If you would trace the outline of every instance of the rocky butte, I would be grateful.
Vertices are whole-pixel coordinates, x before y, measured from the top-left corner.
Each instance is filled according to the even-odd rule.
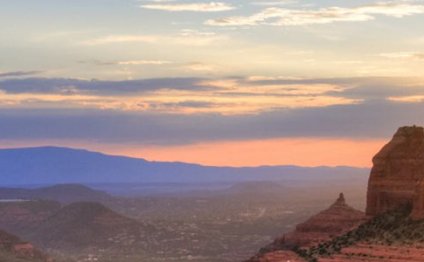
[[[406,204],[412,206],[412,211],[410,217],[414,219],[424,219],[424,128],[415,126],[400,127],[390,142],[382,148],[378,154],[373,159],[373,166],[370,176],[368,186],[366,215],[373,216]]]
[[[245,262],[272,262],[289,261],[293,262],[298,261],[304,261],[291,250],[295,247],[311,247],[317,245],[322,242],[327,241],[337,236],[342,235],[355,228],[365,221],[365,217],[364,213],[353,208],[348,205],[345,200],[344,194],[340,193],[338,199],[328,208],[311,217],[306,221],[296,226],[295,230],[282,236],[266,247],[262,248],[260,252]]]

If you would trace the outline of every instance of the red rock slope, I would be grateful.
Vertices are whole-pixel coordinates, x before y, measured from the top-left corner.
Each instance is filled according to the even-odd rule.
[[[9,262],[50,262],[54,261],[42,252],[35,248],[31,243],[25,242],[21,240],[15,236],[0,230],[0,261]]]
[[[330,257],[322,257],[317,260],[320,262],[424,262],[424,248],[421,246],[400,246],[394,245],[390,246],[386,245],[380,245],[374,244],[372,245],[364,243],[358,243],[352,246],[344,248],[341,250],[340,254],[336,254]]]
[[[343,193],[341,193],[338,199],[327,209],[308,219],[306,222],[299,224],[293,232],[287,234],[280,238],[275,240],[272,244],[264,248],[256,255],[249,260],[249,262],[264,262],[295,261],[304,261],[295,254],[296,253],[289,251],[295,247],[307,247],[314,246],[320,243],[331,239],[336,236],[340,236],[353,229],[365,221],[365,217],[364,213],[353,208],[347,205]]]

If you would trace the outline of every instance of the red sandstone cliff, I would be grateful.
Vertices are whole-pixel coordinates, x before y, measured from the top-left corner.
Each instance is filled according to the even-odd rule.
[[[391,141],[381,149],[381,150],[373,159],[373,166],[369,180],[367,198],[367,205],[366,214],[370,216],[376,215],[405,204],[409,204],[413,206],[413,210],[410,216],[416,219],[424,218],[424,128],[420,127],[413,126],[409,127],[400,127]]]

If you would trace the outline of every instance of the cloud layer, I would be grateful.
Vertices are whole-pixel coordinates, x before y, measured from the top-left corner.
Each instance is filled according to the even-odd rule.
[[[34,75],[37,75],[42,73],[42,71],[13,71],[9,72],[0,72],[0,78],[9,78],[22,77],[26,77]]]
[[[152,3],[148,3],[140,5],[141,8],[148,9],[165,11],[174,12],[218,12],[227,11],[235,9],[232,5],[222,2],[195,3],[177,3],[157,1]]]
[[[319,137],[366,138],[387,136],[400,125],[415,124],[422,124],[424,90],[421,79],[369,78],[295,79],[260,77],[256,76],[247,78],[208,79],[195,78],[135,80],[131,81],[89,81],[66,79],[25,79],[5,80],[0,82],[0,140],[26,139],[45,140],[51,139],[88,140],[94,142],[157,144],[169,145],[195,143],[205,141],[240,140],[292,137]]]
[[[341,94],[349,85],[330,80],[307,79],[303,80],[294,80],[277,78],[264,80],[260,78],[163,78],[138,80],[116,81],[32,78],[26,79],[11,79],[0,82],[0,106],[6,107],[23,108],[33,107],[38,108],[48,107],[105,109],[109,109],[139,112],[154,112],[174,114],[211,113],[230,114],[254,114],[279,108],[291,108],[320,107],[333,105],[350,104],[361,102],[361,98],[346,97]]]
[[[316,9],[292,9],[272,7],[263,10],[255,14],[248,16],[234,16],[208,20],[205,24],[215,26],[247,26],[262,25],[285,26],[293,26],[319,24],[328,24],[338,22],[356,22],[373,20],[380,15],[398,18],[424,13],[424,5],[405,2],[381,2],[375,4],[365,5],[351,8],[343,7],[331,7]]]
[[[118,112],[106,110],[2,110],[0,114],[0,139],[9,140],[65,140],[88,141],[95,143],[121,143],[145,145],[178,145],[203,142],[207,141],[240,140],[299,137],[325,138],[374,138],[389,137],[398,126],[415,124],[423,125],[424,123],[420,117],[424,114],[424,107],[422,103],[401,103],[379,102],[356,105],[347,105],[333,106],[316,109],[301,109],[279,110],[252,115],[228,115],[224,116],[215,114],[191,115],[171,115],[167,114]]]

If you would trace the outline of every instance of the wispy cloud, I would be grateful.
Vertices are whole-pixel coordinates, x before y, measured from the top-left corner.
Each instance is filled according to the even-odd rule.
[[[179,3],[157,2],[149,3],[140,5],[141,8],[148,9],[164,11],[175,12],[218,12],[227,11],[235,9],[235,7],[227,3],[219,2],[214,2],[204,3],[200,2],[190,3]]]
[[[181,29],[178,33],[174,34],[162,35],[114,35],[104,36],[96,38],[85,40],[80,42],[81,45],[90,46],[94,46],[112,44],[142,43],[153,44],[165,44],[170,43],[179,45],[196,46],[200,46],[209,45],[215,42],[220,41],[227,39],[226,35],[219,35],[213,32],[205,32],[196,30],[188,29]]]
[[[187,69],[193,71],[214,71],[216,66],[204,63],[196,62],[191,62],[193,63],[188,63],[184,65],[183,66],[184,69]]]
[[[80,60],[82,61],[77,61],[81,64],[90,64],[100,66],[112,66],[116,65],[125,66],[156,66],[169,65],[174,63],[172,61],[164,60],[128,60],[116,61],[88,60]]]
[[[165,78],[119,81],[106,81],[66,79],[33,78],[25,79],[12,79],[0,81],[0,108],[72,108],[111,109],[119,111],[146,112],[152,112],[170,114],[184,114],[213,113],[225,115],[237,114],[242,115],[272,111],[277,109],[312,108],[318,108],[339,105],[358,104],[370,101],[411,102],[420,102],[424,96],[423,81],[419,79],[375,78],[348,78],[312,79],[252,76],[252,77],[212,78]],[[209,68],[199,68],[205,71]]]
[[[413,96],[398,96],[388,97],[388,99],[389,101],[405,103],[420,103],[424,102],[424,95],[415,95]]]
[[[12,71],[10,72],[0,72],[0,78],[20,77],[25,77],[33,75],[37,75],[42,73],[42,71]]]
[[[420,60],[424,60],[424,52],[394,52],[392,53],[383,53],[379,55],[382,57],[392,59],[411,59]]]
[[[292,0],[278,0],[274,1],[262,0],[263,1],[258,0],[251,3],[252,5],[263,6],[276,6],[287,5],[292,4],[297,2],[298,1]]]
[[[157,60],[131,60],[129,61],[120,61],[115,64],[120,65],[135,65],[133,66],[142,65],[164,65],[173,63],[171,61]]]
[[[177,114],[206,113],[235,114],[248,114],[271,110],[277,108],[291,108],[322,107],[339,104],[350,104],[360,102],[359,98],[344,97],[341,93],[346,87],[341,84],[327,81],[276,79],[260,79],[256,78],[216,78],[212,79],[192,78],[153,79],[122,81],[90,81],[67,79],[33,79],[11,80],[0,82],[0,101],[9,101],[7,107],[48,107],[55,106],[77,108],[88,108],[156,112]],[[189,70],[213,70],[207,65],[195,63],[189,65]],[[14,101],[16,104],[10,105],[10,101]],[[199,105],[208,105],[203,107]]]
[[[80,44],[90,46],[101,45],[106,44],[125,43],[132,42],[136,42],[153,43],[158,41],[158,37],[157,36],[145,35],[108,35],[110,36],[106,36],[87,40],[80,42]]]
[[[381,2],[375,4],[359,6],[351,8],[341,7],[331,7],[316,9],[292,9],[271,7],[265,9],[258,13],[248,16],[237,16],[214,19],[206,21],[206,25],[219,26],[247,26],[262,25],[285,26],[293,26],[317,24],[326,24],[338,22],[352,22],[367,21],[375,19],[378,15],[382,15],[390,17],[401,18],[407,16],[420,14],[424,14],[424,5],[405,2]]]

